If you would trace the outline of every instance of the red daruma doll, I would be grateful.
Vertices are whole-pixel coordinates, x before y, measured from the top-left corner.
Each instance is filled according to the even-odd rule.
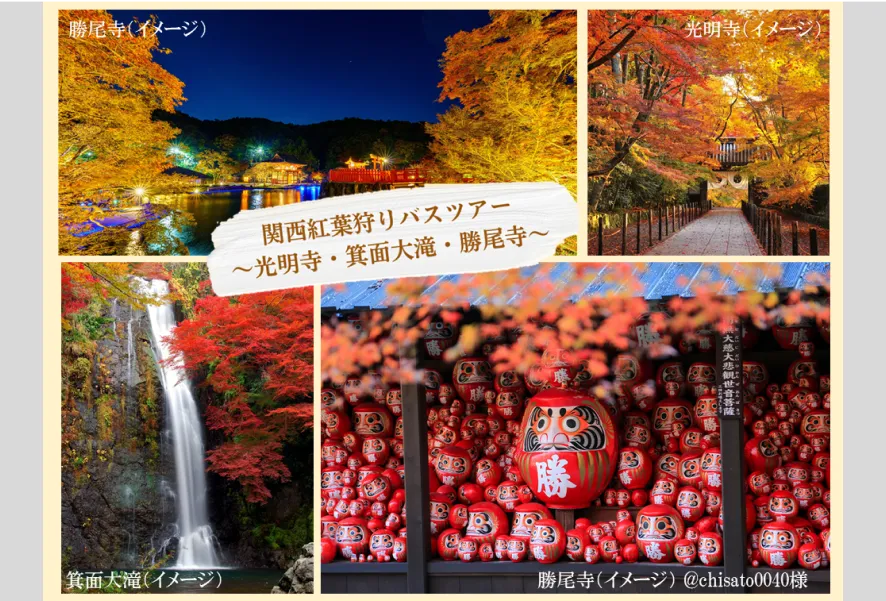
[[[393,560],[394,544],[395,534],[387,529],[381,529],[375,531],[370,538],[370,546],[369,551],[376,561],[383,562],[387,562]]]
[[[692,564],[697,555],[695,543],[691,540],[683,538],[677,541],[675,548],[675,558],[677,562],[686,565]]]
[[[552,515],[548,509],[543,505],[539,503],[524,503],[516,507],[514,513],[511,527],[510,536],[525,539],[528,543],[534,523],[542,519],[551,519]]]
[[[456,529],[447,529],[441,533],[437,540],[438,554],[443,560],[450,561],[455,560],[457,556],[459,544],[461,537],[461,533]]]
[[[521,427],[521,435],[517,442],[515,457],[523,478],[529,485],[536,498],[552,509],[578,509],[588,507],[604,490],[614,474],[617,460],[617,435],[610,415],[599,401],[587,395],[571,390],[549,388],[529,400]]]
[[[489,502],[482,502],[471,505],[468,510],[469,512],[466,536],[470,537],[476,541],[478,545],[485,543],[493,543],[497,537],[507,534],[508,527],[506,514],[497,504]]]
[[[760,534],[760,553],[763,559],[769,567],[777,569],[788,569],[797,561],[800,545],[800,538],[796,529],[786,521],[778,520],[769,523],[762,528]]]
[[[477,542],[472,537],[466,536],[460,539],[457,549],[457,555],[460,560],[464,562],[471,562],[477,559],[479,552],[479,548]]]
[[[435,466],[435,473],[442,484],[456,487],[465,483],[471,474],[472,468],[472,460],[469,452],[461,447],[453,446],[447,446],[441,450],[436,459]]]
[[[333,539],[329,538],[322,538],[320,542],[321,552],[321,563],[329,563],[333,561],[337,554],[337,545]]]
[[[543,519],[534,524],[530,540],[530,552],[532,557],[542,564],[554,563],[560,559],[566,548],[566,534],[561,524],[554,519]]]
[[[336,542],[338,546],[339,552],[344,558],[349,559],[365,554],[367,552],[369,541],[369,530],[366,521],[360,518],[354,517],[349,517],[341,521],[338,526],[336,533]]]
[[[405,562],[407,558],[407,540],[405,536],[399,536],[394,539],[393,558],[398,562]]]
[[[592,543],[586,529],[577,527],[570,530],[566,533],[566,554],[571,561],[582,561],[585,547]]]
[[[697,551],[699,560],[706,566],[716,566],[721,564],[723,559],[723,545],[721,537],[713,532],[706,532],[699,535],[697,543]]]
[[[647,558],[654,563],[665,563],[673,560],[675,547],[678,540],[682,539],[684,534],[684,522],[677,510],[667,505],[650,505],[640,510],[637,516],[637,543]]]
[[[653,474],[653,465],[652,461],[648,455],[642,448],[628,447],[624,447],[619,451],[618,479],[625,488],[629,490],[645,488]]]
[[[476,357],[459,358],[454,367],[453,385],[458,396],[466,403],[483,403],[486,390],[494,392],[492,370],[488,362],[484,359]]]
[[[364,437],[370,436],[374,436],[382,438],[389,438],[392,436],[394,427],[394,419],[386,407],[376,403],[362,403],[353,408],[353,412],[354,422],[354,432]]]
[[[445,350],[446,350],[455,344],[458,338],[451,325],[441,320],[434,320],[429,325],[428,330],[423,338],[426,353],[432,359],[438,359],[442,357]]]

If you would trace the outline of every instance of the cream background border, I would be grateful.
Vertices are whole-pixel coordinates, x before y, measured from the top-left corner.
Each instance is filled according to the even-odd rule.
[[[59,325],[60,265],[65,262],[206,262],[201,257],[59,257],[57,236],[57,107],[57,13],[58,9],[128,7],[145,10],[315,9],[319,10],[526,9],[546,8],[578,11],[578,65],[587,63],[587,10],[624,8],[693,9],[715,8],[782,9],[818,8],[831,10],[831,138],[830,235],[832,340],[831,345],[832,412],[831,473],[833,546],[830,595],[795,595],[796,599],[843,598],[843,418],[843,130],[843,7],[841,3],[739,2],[529,2],[338,2],[334,3],[236,2],[112,2],[46,3],[43,7],[43,205],[44,209],[43,238],[44,299],[43,308],[44,385],[43,402],[43,599],[71,598],[61,592],[61,474],[60,455],[61,333]],[[653,261],[643,256],[606,259],[586,257],[587,239],[586,211],[587,111],[587,72],[580,68],[577,75],[578,95],[578,257],[551,257],[551,261],[576,262],[637,262],[686,261],[717,262],[718,257],[658,257]],[[319,365],[320,291],[314,288],[315,365]],[[319,421],[320,373],[314,370],[315,426]],[[315,512],[314,541],[319,540],[319,487],[315,485]],[[729,262],[768,262],[768,257],[729,257]],[[315,594],[322,592],[319,559],[315,563]],[[265,594],[221,595],[245,600],[266,598]],[[617,595],[624,599],[653,599],[656,595]],[[777,257],[779,262],[806,261],[804,257]],[[314,435],[315,457],[320,458],[320,436]],[[202,595],[176,595],[179,600],[202,599]],[[319,460],[315,466],[314,482],[319,480]],[[521,598],[549,598],[549,595],[525,595]],[[347,599],[345,595],[324,595],[332,599]],[[699,599],[715,599],[717,595],[699,595]],[[776,595],[753,595],[753,599],[768,598]],[[369,600],[386,596],[368,595]]]

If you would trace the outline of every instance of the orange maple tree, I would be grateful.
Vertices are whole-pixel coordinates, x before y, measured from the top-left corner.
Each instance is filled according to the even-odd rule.
[[[770,149],[770,157],[747,166],[747,175],[764,180],[770,204],[808,204],[814,186],[828,181],[829,128],[828,85],[828,11],[664,10],[598,10],[589,12],[588,40],[589,106],[589,209],[595,212],[615,170],[639,166],[678,182],[710,176],[710,169],[719,166],[709,153],[723,137],[755,140],[755,144]],[[814,26],[815,30],[806,35],[791,30],[767,36],[768,27],[777,21]],[[731,26],[749,23],[752,31],[758,23],[769,24],[760,34],[737,32]],[[700,33],[705,24],[718,35]],[[700,36],[691,32],[698,26]]]
[[[777,280],[781,273],[780,264],[708,264],[708,275],[697,278],[690,298],[674,297],[655,310],[642,296],[644,265],[619,263],[604,264],[575,263],[573,276],[566,282],[548,277],[556,265],[541,265],[529,286],[521,269],[440,281],[424,278],[401,279],[386,285],[391,311],[371,311],[363,314],[364,328],[357,330],[346,320],[330,319],[322,326],[322,374],[324,379],[340,386],[349,375],[376,369],[390,383],[422,377],[399,360],[403,348],[418,344],[433,320],[442,319],[460,330],[457,344],[447,350],[443,359],[450,361],[471,353],[485,341],[518,330],[521,335],[512,343],[499,345],[491,358],[497,371],[512,369],[523,375],[539,362],[545,349],[558,348],[567,351],[574,362],[587,362],[588,369],[597,379],[610,375],[608,351],[634,348],[633,328],[640,319],[648,315],[652,329],[661,334],[661,340],[645,350],[653,359],[673,355],[678,337],[691,342],[698,331],[708,327],[724,331],[735,317],[762,329],[771,327],[778,318],[791,325],[805,319],[830,322],[829,305],[821,299],[829,293],[829,281],[825,277],[812,276],[804,287],[782,295],[757,291],[759,282]],[[728,277],[743,291],[732,295],[719,295],[723,280],[712,281],[713,272],[714,267],[721,278]],[[611,285],[615,290],[602,294],[582,294],[591,282]],[[484,298],[484,303],[474,309],[480,312],[481,320],[466,320],[472,299]],[[425,293],[433,282],[433,294]],[[511,300],[519,292],[520,302]],[[365,386],[372,384],[367,376]]]

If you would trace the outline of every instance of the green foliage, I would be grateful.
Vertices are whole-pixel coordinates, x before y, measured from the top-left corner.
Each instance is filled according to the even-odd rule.
[[[184,316],[189,319],[194,318],[194,306],[197,300],[212,292],[205,284],[208,279],[208,269],[205,263],[174,263],[167,266],[170,276],[171,289],[175,292]]]
[[[688,184],[675,182],[643,166],[640,161],[631,158],[618,165],[613,171],[607,185],[603,191],[601,200],[596,210],[602,212],[609,212],[635,208],[649,208],[664,204],[676,203],[686,198]]]
[[[286,522],[285,527],[280,527],[276,524],[262,524],[252,529],[251,534],[258,540],[260,545],[275,550],[282,550],[289,556],[295,555],[299,549],[313,539],[313,514],[309,506],[300,508],[292,518]]]
[[[89,339],[96,341],[101,339],[111,333],[108,326],[113,323],[112,319],[90,312],[82,312],[75,317],[75,322],[81,326],[82,330]]]

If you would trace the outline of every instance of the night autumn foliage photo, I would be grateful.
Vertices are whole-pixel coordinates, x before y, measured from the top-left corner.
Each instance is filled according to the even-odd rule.
[[[577,196],[577,20],[576,11],[528,10],[349,11],[219,10],[118,10],[59,10],[58,145],[58,246],[63,255],[208,255],[213,249],[212,233],[218,224],[243,211],[311,201],[335,202],[334,197],[399,187],[488,182],[556,182]],[[186,19],[200,24],[200,32],[187,36],[157,27]],[[245,31],[264,32],[250,39],[248,53],[232,42]],[[559,254],[576,254],[575,237],[561,244]],[[95,24],[128,24],[124,30],[110,27],[97,36]],[[300,31],[294,49],[287,40],[293,31]]]
[[[145,570],[226,568],[233,585],[266,592],[304,552],[302,548],[312,541],[313,295],[309,288],[223,298],[213,295],[205,264],[65,263],[61,275],[63,479],[63,570]]]

